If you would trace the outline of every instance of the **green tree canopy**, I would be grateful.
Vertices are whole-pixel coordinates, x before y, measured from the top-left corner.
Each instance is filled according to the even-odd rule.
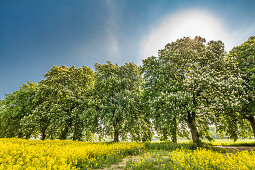
[[[254,120],[255,112],[255,36],[251,36],[248,40],[241,45],[236,47],[231,50],[228,56],[229,59],[235,64],[237,68],[234,70],[236,74],[238,73],[242,79],[243,81],[242,86],[243,90],[241,91],[237,97],[242,98],[242,102],[240,103],[241,107],[241,109],[235,114],[234,115],[237,120],[236,122],[239,121],[239,126],[242,126],[245,122],[241,119],[245,119],[249,121],[251,126],[253,130],[254,136],[255,138],[255,118]]]
[[[53,66],[49,72],[45,75],[45,79],[39,82],[34,101],[36,106],[33,113],[23,119],[24,123],[28,121],[27,126],[33,125],[36,129],[42,135],[42,139],[49,138],[55,138],[59,136],[60,139],[66,139],[68,134],[72,134],[73,140],[81,140],[83,136],[83,133],[87,126],[85,126],[86,121],[85,120],[86,115],[85,115],[88,104],[88,101],[91,95],[91,90],[94,84],[94,72],[89,68],[84,66],[81,68],[76,68],[73,66],[69,68],[65,66]]]
[[[96,113],[98,121],[98,133],[102,136],[109,136],[113,137],[115,142],[118,142],[120,137],[124,139],[130,135],[135,140],[139,140],[144,137],[151,137],[151,134],[149,126],[149,122],[143,114],[140,100],[140,96],[142,91],[142,76],[139,68],[133,63],[127,63],[123,66],[115,65],[108,61],[107,64],[95,64],[96,76],[94,99]],[[140,134],[146,134],[143,136]]]
[[[31,131],[27,131],[23,128],[22,119],[30,114],[32,114],[33,109],[36,107],[33,101],[37,87],[38,86],[34,83],[28,82],[27,84],[23,84],[23,86],[18,90],[10,94],[7,94],[5,98],[1,101],[0,116],[0,137],[18,137],[22,138],[24,137],[28,138],[32,135]]]
[[[206,39],[199,37],[192,39],[188,37],[185,37],[174,42],[167,44],[164,49],[159,51],[159,58],[151,57],[143,61],[144,65],[146,88],[152,113],[155,123],[156,129],[164,130],[165,127],[170,128],[169,132],[174,132],[175,128],[175,117],[179,125],[177,125],[178,129],[185,129],[185,124],[189,127],[193,141],[194,142],[199,142],[200,137],[204,136],[210,139],[209,126],[213,124],[215,120],[215,116],[212,112],[212,108],[215,107],[215,97],[219,97],[222,92],[222,83],[226,83],[225,85],[227,86],[234,82],[234,79],[229,80],[226,71],[224,44],[220,41],[211,41],[206,44]]]

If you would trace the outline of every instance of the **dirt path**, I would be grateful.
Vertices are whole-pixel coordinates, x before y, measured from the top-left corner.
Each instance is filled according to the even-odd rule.
[[[127,162],[130,160],[136,160],[140,159],[140,156],[138,155],[136,156],[128,156],[124,158],[123,158],[122,162],[117,163],[119,164],[114,164],[110,166],[112,167],[108,167],[101,169],[93,169],[96,170],[123,170],[126,166]]]
[[[117,164],[111,165],[112,166],[108,168],[104,168],[104,170],[121,170],[125,168],[128,161],[132,159],[132,160],[136,160],[140,159],[140,156],[138,155],[136,156],[128,156],[123,159],[122,162],[121,162]]]

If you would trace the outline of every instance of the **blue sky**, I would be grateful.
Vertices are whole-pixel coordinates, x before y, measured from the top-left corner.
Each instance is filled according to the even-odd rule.
[[[10,93],[16,90],[24,83],[28,81],[37,82],[43,79],[43,75],[54,65],[60,66],[63,65],[79,67],[85,65],[93,68],[94,62],[104,63],[108,60],[122,64],[126,62],[134,62],[141,65],[143,59],[152,55],[157,55],[157,50],[163,48],[165,44],[183,36],[192,36],[200,34],[206,38],[218,40],[219,38],[225,43],[227,51],[248,39],[250,35],[255,35],[255,1],[250,0],[226,0],[212,1],[198,0],[194,1],[190,0],[183,1],[179,0],[92,0],[0,0],[0,98],[3,98],[5,94]]]

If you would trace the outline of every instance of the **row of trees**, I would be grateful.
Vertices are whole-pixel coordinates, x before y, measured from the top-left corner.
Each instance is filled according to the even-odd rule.
[[[255,56],[255,37],[251,37],[240,46],[235,48],[227,55],[224,49],[224,44],[220,41],[211,41],[207,43],[205,39],[200,37],[191,38],[185,37],[166,45],[164,49],[159,51],[159,57],[150,57],[144,60],[141,67],[129,62],[122,66],[109,62],[105,64],[95,64],[95,72],[86,66],[79,68],[62,66],[58,67],[54,66],[38,84],[29,82],[16,91],[5,96],[0,105],[0,137],[13,137],[28,138],[40,136],[42,140],[47,139],[66,139],[70,137],[74,140],[91,140],[95,133],[100,139],[111,137],[116,142],[120,140],[130,139],[136,141],[152,140],[153,132],[157,132],[161,139],[165,140],[171,137],[172,141],[176,142],[178,137],[191,137],[194,142],[199,142],[201,138],[212,139],[209,130],[210,126],[216,126],[217,132],[221,134],[225,133],[231,138],[245,137],[250,136],[253,130],[255,136]]]

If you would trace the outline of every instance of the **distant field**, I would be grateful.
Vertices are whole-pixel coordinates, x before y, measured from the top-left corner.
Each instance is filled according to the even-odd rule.
[[[202,141],[209,144],[212,144],[214,146],[252,146],[254,145],[255,147],[255,139],[239,139],[235,141],[231,139],[216,139],[212,141],[211,142],[207,140]],[[189,140],[178,140],[178,143],[190,143],[193,141]]]
[[[206,143],[210,143],[215,146],[231,146],[229,145],[234,146],[248,146],[252,145],[252,146],[254,145],[255,147],[255,139],[239,139],[236,141],[235,141],[228,139],[217,139],[212,142],[211,142],[206,141]]]
[[[73,141],[45,140],[47,141],[36,140],[14,139],[0,139],[0,169],[101,169],[105,168],[112,169],[132,169],[136,170],[151,169],[255,169],[255,151],[251,149],[242,151],[229,152],[225,149],[212,147],[211,145],[253,145],[255,140],[238,140],[236,143],[231,140],[216,140],[199,148],[188,140],[181,140],[177,145],[170,142],[155,142],[137,143],[133,142],[127,143],[102,143],[98,142],[94,143]]]

